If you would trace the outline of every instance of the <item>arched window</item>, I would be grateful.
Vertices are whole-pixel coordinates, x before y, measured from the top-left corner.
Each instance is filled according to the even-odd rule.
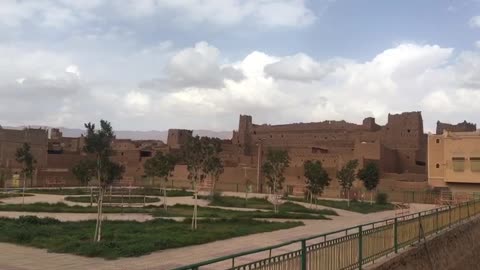
[[[440,168],[440,164],[437,163],[436,166],[437,169]]]

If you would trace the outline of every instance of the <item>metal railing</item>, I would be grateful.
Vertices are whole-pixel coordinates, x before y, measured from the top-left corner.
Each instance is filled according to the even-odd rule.
[[[362,269],[363,266],[415,243],[423,241],[430,236],[470,218],[476,216],[480,213],[480,200],[475,200],[452,206],[448,206],[366,224],[337,231],[296,240],[276,245],[235,254],[177,268],[175,270],[221,269],[242,270],[267,270],[320,269],[325,270],[348,269]]]

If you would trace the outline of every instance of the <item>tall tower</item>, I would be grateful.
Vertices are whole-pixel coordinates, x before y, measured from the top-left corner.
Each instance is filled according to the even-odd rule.
[[[178,129],[169,129],[168,132],[167,145],[171,148],[177,149],[181,148],[182,145],[185,144],[188,139],[188,138],[192,137],[193,132],[192,130]]]
[[[238,139],[239,145],[243,150],[243,154],[248,155],[252,154],[251,153],[251,139],[252,121],[252,117],[248,115],[240,115],[239,124],[238,135]]]

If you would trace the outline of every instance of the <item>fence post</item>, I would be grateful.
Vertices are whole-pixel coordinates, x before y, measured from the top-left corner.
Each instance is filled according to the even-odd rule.
[[[395,253],[398,253],[398,220],[396,217],[394,220],[394,249]]]
[[[449,204],[448,208],[449,206],[449,229],[451,226],[451,207]]]
[[[436,233],[438,233],[439,229],[439,219],[438,208],[436,208]]]
[[[306,244],[306,240],[303,239],[301,242],[301,249],[302,247],[301,256],[301,268],[302,270],[306,270],[307,268],[307,253]]]
[[[418,231],[419,229],[418,233],[418,237],[419,237],[418,241],[421,242],[421,233],[422,229],[421,218],[421,212],[419,212],[418,215],[419,224]]]
[[[470,214],[470,210],[469,203],[467,200],[467,215],[469,219],[471,215]]]
[[[359,254],[358,258],[359,270],[363,269],[362,268],[363,256],[363,249],[362,232],[362,225],[358,226],[359,236]]]

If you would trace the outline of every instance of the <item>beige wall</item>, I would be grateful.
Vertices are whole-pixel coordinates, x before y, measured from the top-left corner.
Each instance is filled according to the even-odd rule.
[[[428,139],[428,174],[429,184],[433,186],[443,186],[456,187],[458,190],[458,186],[452,184],[461,183],[480,184],[480,172],[475,172],[471,170],[471,158],[480,158],[480,133],[474,132],[449,132],[442,135],[430,135]],[[459,172],[453,170],[453,158],[464,158],[464,170]],[[469,190],[473,186],[464,186],[460,189],[465,189]]]

